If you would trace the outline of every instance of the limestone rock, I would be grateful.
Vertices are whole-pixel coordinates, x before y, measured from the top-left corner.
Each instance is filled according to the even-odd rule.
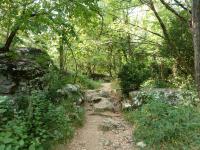
[[[87,102],[97,103],[97,102],[101,101],[102,98],[108,98],[110,96],[109,93],[109,92],[101,90],[100,91],[96,90],[87,90],[87,92],[85,94],[85,98]]]
[[[14,82],[10,79],[5,77],[5,76],[0,75],[0,93],[5,94],[13,93],[16,87],[17,86],[15,82]]]
[[[123,129],[124,128],[124,124],[123,126],[122,123],[119,122],[110,118],[105,118],[107,119],[103,120],[103,122],[100,126],[100,128],[104,131],[111,131],[111,130],[115,131],[117,129]]]
[[[114,110],[114,106],[112,102],[110,102],[110,100],[106,98],[102,98],[102,100],[98,103],[94,104],[94,110],[98,112],[101,111],[99,112],[106,111],[113,111]]]
[[[136,145],[141,148],[147,147],[146,146],[146,145],[142,140],[140,143],[139,141]]]
[[[98,94],[96,90],[87,90],[87,92],[85,94],[85,100],[88,102],[92,102],[92,100],[95,100],[93,98],[98,96]]]
[[[125,101],[123,101],[121,102],[122,110],[127,110],[132,108],[132,107],[131,103],[127,100]]]
[[[111,95],[110,94],[108,91],[101,90],[101,92],[100,90],[98,94],[100,98],[101,97],[107,98]]]
[[[132,91],[128,93],[130,94],[129,95],[131,99],[135,98],[138,94],[139,93],[141,92],[139,91]]]
[[[42,79],[45,74],[48,73],[50,65],[52,64],[52,62],[48,54],[45,52],[39,49],[31,48],[19,48],[19,49],[2,53],[0,55],[0,95],[9,94],[13,94],[17,92],[22,92],[28,88],[41,89],[43,88],[44,84],[43,79]]]
[[[67,96],[73,93],[79,93],[80,91],[80,87],[78,85],[69,84],[65,85],[62,89],[59,89],[56,91],[62,95],[66,95]]]

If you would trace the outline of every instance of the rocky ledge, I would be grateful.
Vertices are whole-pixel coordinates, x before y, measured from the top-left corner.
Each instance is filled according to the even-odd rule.
[[[31,48],[20,48],[16,50],[12,50],[8,52],[2,53],[0,53],[0,95],[7,95],[12,94],[26,90],[28,89],[26,88],[31,88],[42,89],[43,87],[42,77],[48,72],[49,67],[53,64],[49,56],[46,52],[39,49]]]

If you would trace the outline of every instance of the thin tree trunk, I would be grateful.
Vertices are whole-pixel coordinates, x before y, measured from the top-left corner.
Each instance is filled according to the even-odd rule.
[[[109,62],[108,71],[111,78],[113,78],[112,70],[113,68],[112,69],[113,65],[112,61],[113,57],[113,51],[112,46],[109,46],[109,50],[108,57]]]
[[[131,37],[130,33],[127,33],[127,38],[126,36],[127,42],[127,51],[129,55],[130,58],[134,57],[133,56],[131,46]],[[124,22],[128,27],[129,29],[129,14],[128,10],[126,10],[125,15],[125,22]]]
[[[193,0],[192,12],[193,24],[193,37],[194,51],[195,69],[195,75],[197,87],[199,95],[200,97],[200,0]]]
[[[176,47],[172,40],[171,41],[170,36],[165,25],[163,21],[156,10],[154,4],[152,0],[150,0],[150,5],[149,6],[150,8],[153,12],[159,23],[161,28],[162,28],[163,34],[167,43],[168,44],[170,49],[176,49]]]
[[[20,25],[22,24],[16,24],[14,28],[11,32],[6,40],[5,44],[1,49],[0,47],[0,52],[4,52],[9,51],[11,45],[13,41],[13,40],[17,33],[20,28]],[[40,15],[39,13],[34,13],[30,15],[30,18]],[[22,15],[21,18],[23,17]],[[24,13],[23,14],[24,16]]]
[[[1,48],[0,47],[0,51],[7,52],[5,51],[9,51],[11,44],[13,40],[19,29],[19,27],[16,27],[9,35],[6,41],[4,46]]]
[[[169,44],[171,44],[171,41],[167,30],[164,23],[160,17],[158,13],[155,8],[154,4],[153,4],[152,0],[150,2],[150,7],[158,21],[161,27],[166,40],[168,43]]]
[[[59,55],[60,71],[63,72],[64,70],[64,52],[63,39],[63,34],[60,38],[60,42]]]

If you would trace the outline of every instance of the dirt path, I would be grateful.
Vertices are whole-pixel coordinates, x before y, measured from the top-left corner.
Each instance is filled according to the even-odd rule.
[[[104,111],[100,113],[95,113],[93,109],[93,105],[89,104],[87,105],[86,106],[86,122],[83,128],[79,129],[76,133],[74,138],[70,144],[66,147],[66,146],[61,147],[57,150],[131,150],[136,149],[133,147],[132,140],[132,127],[129,126],[124,120],[122,116],[119,112],[117,114],[116,112]],[[105,91],[111,93],[112,89],[110,83],[105,83],[100,90],[101,91]]]

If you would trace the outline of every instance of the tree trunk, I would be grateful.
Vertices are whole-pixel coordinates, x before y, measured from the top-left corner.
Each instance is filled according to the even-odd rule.
[[[11,44],[13,40],[19,29],[19,27],[16,27],[9,35],[6,41],[4,46],[1,48],[0,47],[0,51],[7,52],[5,51],[9,51]]]
[[[134,57],[133,56],[131,46],[131,37],[130,33],[127,33],[127,38],[126,36],[127,44],[127,51],[129,55],[130,58]],[[129,21],[129,14],[128,10],[126,10],[125,15],[125,21],[124,22],[128,27],[129,29],[129,24],[130,26]]]
[[[198,92],[200,97],[200,0],[193,0],[192,10],[193,26],[193,39],[194,51],[195,69],[195,76]]]
[[[60,42],[59,55],[60,71],[61,72],[65,71],[64,70],[64,51],[63,40],[63,36],[60,37]]]
[[[171,45],[173,45],[170,39],[170,37],[168,33],[167,29],[163,21],[156,10],[154,4],[152,0],[150,0],[150,5],[149,6],[150,8],[153,12],[159,23],[161,28],[162,28],[163,34],[165,38],[165,39],[170,46],[170,47],[174,47]]]

